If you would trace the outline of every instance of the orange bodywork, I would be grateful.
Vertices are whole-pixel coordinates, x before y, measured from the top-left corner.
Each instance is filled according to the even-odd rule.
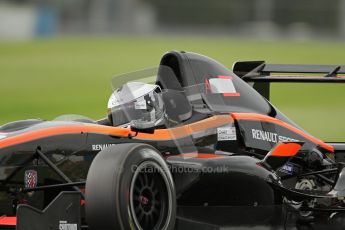
[[[284,157],[291,157],[296,155],[300,149],[301,149],[302,145],[297,143],[279,143],[270,153],[271,156]]]
[[[59,126],[44,128],[27,132],[0,140],[0,148],[2,148],[17,144],[31,141],[51,136],[70,134],[95,133],[121,137],[127,137],[131,136],[136,139],[161,141],[177,139],[190,136],[195,133],[222,126],[234,122],[234,120],[256,120],[273,123],[286,128],[296,133],[317,144],[323,148],[333,153],[335,148],[312,136],[289,124],[275,118],[263,115],[251,113],[232,113],[231,116],[227,115],[216,115],[194,123],[173,128],[165,129],[157,129],[152,133],[134,132],[129,128],[114,127],[92,124],[73,124],[66,126]]]
[[[44,128],[37,130],[30,131],[14,136],[10,137],[0,140],[0,148],[2,148],[21,143],[32,141],[51,136],[71,134],[95,133],[121,137],[125,137],[132,136],[137,139],[156,140],[169,140],[176,139],[192,135],[193,133],[216,127],[221,126],[233,121],[230,115],[220,115],[218,116],[213,116],[209,118],[191,124],[173,128],[169,129],[157,129],[152,133],[133,132],[130,128],[115,127],[91,124],[73,124],[66,126],[58,126],[54,127]]]
[[[17,218],[16,217],[8,216],[4,216],[0,217],[0,226],[16,226],[17,220]]]
[[[299,134],[300,135],[314,143],[331,152],[334,152],[334,147],[330,145],[329,145],[322,141],[312,136],[293,126],[287,123],[272,117],[267,116],[254,113],[233,113],[232,115],[235,120],[257,120],[265,122],[273,123],[288,129],[295,133]]]
[[[0,141],[0,148],[2,148],[17,144],[31,141],[46,137],[53,136],[69,134],[95,133],[99,133],[104,134],[120,136],[127,136],[131,133],[130,129],[125,128],[111,127],[98,125],[86,124],[80,124],[72,125],[74,124],[67,126],[59,126],[40,129],[23,133],[16,136],[6,138]]]

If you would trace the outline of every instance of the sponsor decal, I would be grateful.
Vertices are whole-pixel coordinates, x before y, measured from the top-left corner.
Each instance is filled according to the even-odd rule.
[[[294,168],[293,164],[288,163],[286,164],[279,169],[279,171],[292,175],[294,170]]]
[[[142,98],[138,98],[140,99],[136,100],[134,104],[135,108],[135,109],[139,110],[148,108],[146,106],[146,101]]]
[[[108,147],[115,145],[116,144],[93,144],[92,147],[92,151],[99,151],[103,150]]]
[[[59,230],[78,230],[78,225],[76,224],[71,224],[66,221],[59,221]]]
[[[24,174],[24,178],[25,188],[35,188],[37,186],[38,180],[38,176],[37,171],[33,170],[26,170]]]
[[[218,76],[218,78],[213,78],[208,80],[207,86],[212,93],[217,94],[223,94],[223,96],[240,96],[240,93],[237,92],[235,88],[234,84],[232,80],[232,76]]]
[[[236,132],[236,128],[232,126],[225,126],[221,127],[218,127],[217,130],[217,140],[220,141],[233,140],[237,140]]]
[[[274,143],[283,142],[295,142],[299,141],[299,140],[292,138],[283,136],[276,133],[260,130],[256,129],[252,129],[252,138],[257,140],[261,140]]]

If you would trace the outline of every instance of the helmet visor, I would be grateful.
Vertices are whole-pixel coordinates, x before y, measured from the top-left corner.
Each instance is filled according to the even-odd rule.
[[[115,123],[129,123],[133,127],[142,129],[149,128],[156,126],[161,119],[162,121],[164,108],[161,96],[161,90],[159,86],[142,83],[134,82],[129,82],[117,90],[114,94],[114,106],[112,109],[113,114],[117,114],[113,118]]]

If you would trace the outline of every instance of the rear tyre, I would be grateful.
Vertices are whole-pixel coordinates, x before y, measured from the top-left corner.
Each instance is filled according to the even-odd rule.
[[[168,167],[166,163],[157,150],[150,146],[145,144],[121,144],[107,148],[100,152],[95,158],[89,170],[86,183],[86,220],[91,230],[106,229],[110,230],[114,229],[160,230],[170,230],[174,228],[176,213],[176,200],[175,189],[172,177]]]

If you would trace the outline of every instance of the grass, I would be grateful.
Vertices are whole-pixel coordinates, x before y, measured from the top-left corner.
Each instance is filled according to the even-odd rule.
[[[80,114],[94,118],[104,117],[108,98],[111,93],[110,81],[113,75],[158,65],[160,58],[164,52],[171,50],[183,50],[201,53],[211,57],[230,67],[235,60],[265,60],[270,63],[284,63],[345,64],[345,44],[338,42],[290,42],[286,41],[262,42],[251,40],[240,40],[225,38],[169,37],[109,37],[107,38],[73,38],[38,40],[27,42],[0,42],[0,124],[19,119],[34,118],[52,119],[62,114]],[[297,123],[312,134],[324,140],[337,141],[345,141],[345,123],[342,118],[345,114],[344,102],[345,96],[345,85],[321,84],[274,84],[272,88],[272,101],[282,111]]]

